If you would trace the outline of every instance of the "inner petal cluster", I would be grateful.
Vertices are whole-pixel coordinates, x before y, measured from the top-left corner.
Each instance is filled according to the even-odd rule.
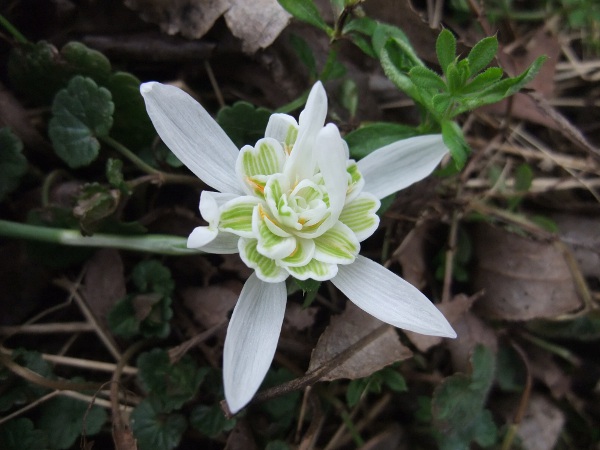
[[[338,264],[352,264],[360,250],[360,242],[370,236],[377,228],[380,219],[375,213],[381,204],[377,198],[362,191],[363,180],[355,162],[349,159],[346,145],[333,125],[328,125],[327,140],[313,130],[311,136],[290,116],[279,114],[272,116],[265,137],[252,146],[246,146],[241,149],[236,164],[236,174],[247,195],[223,198],[222,204],[212,195],[201,196],[200,213],[211,211],[205,217],[212,233],[229,233],[238,237],[238,249],[241,257],[248,266],[254,269],[261,280],[269,282],[281,282],[291,275],[298,279],[328,280],[337,274]],[[327,154],[332,144],[344,155],[337,173],[325,164]]]

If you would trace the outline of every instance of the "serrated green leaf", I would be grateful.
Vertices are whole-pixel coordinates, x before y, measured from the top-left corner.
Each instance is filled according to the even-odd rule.
[[[460,92],[462,95],[473,94],[477,93],[482,90],[487,88],[495,83],[500,80],[503,74],[503,70],[498,67],[490,67],[481,73],[477,75],[474,79],[463,87]]]
[[[72,446],[80,435],[85,432],[86,436],[91,436],[99,432],[107,419],[107,414],[105,410],[95,405],[91,406],[86,402],[68,397],[55,397],[43,404],[41,408],[41,415],[37,423],[38,427],[47,433],[49,446],[54,449],[66,449]]]
[[[47,104],[51,102],[57,92],[66,86],[69,80],[76,75],[88,76],[99,82],[104,81],[110,73],[111,68],[108,59],[101,53],[86,46],[79,42],[70,42],[64,45],[60,52],[52,45],[44,41],[36,43],[26,43],[14,48],[9,56],[8,71],[10,80],[15,89],[35,104]]]
[[[132,273],[132,279],[139,292],[146,293],[150,292],[159,293],[165,296],[171,296],[174,288],[174,283],[169,269],[157,260],[153,259],[143,261],[136,265]]]
[[[190,412],[190,425],[197,430],[209,437],[214,438],[218,436],[222,433],[231,430],[237,422],[235,418],[228,419],[219,405],[214,405],[210,406],[204,405],[199,405]]]
[[[348,144],[350,151],[351,157],[355,159],[360,159],[366,156],[375,150],[392,143],[400,140],[415,136],[418,134],[415,128],[408,126],[394,123],[376,122],[361,126],[361,127],[347,134],[344,138]]]
[[[107,77],[105,81],[99,83],[110,91],[114,105],[113,126],[111,130],[111,136],[126,146],[133,149],[137,149],[150,146],[155,136],[155,130],[146,111],[145,105],[139,89],[141,83],[139,79],[130,73],[122,72],[117,72]]]
[[[111,99],[111,94],[107,89],[99,87],[92,79],[76,76],[69,83],[66,89],[59,91],[54,100],[52,108],[52,118],[49,124],[49,134],[57,155],[72,168],[76,168],[88,165],[97,157],[100,146],[98,137],[107,136],[113,123],[112,115],[114,111],[114,105]]]
[[[164,409],[169,411],[180,408],[188,401],[194,397],[208,370],[207,368],[199,368],[188,354],[175,363],[171,363],[168,353],[164,350],[157,348],[151,351],[143,353],[137,358],[138,377],[144,390],[148,392],[160,400]]]
[[[444,143],[449,149],[456,166],[461,169],[466,162],[470,149],[464,138],[464,136],[461,129],[455,121],[444,121],[442,124],[442,135]]]
[[[154,397],[145,398],[131,413],[131,422],[132,430],[138,442],[139,450],[171,450],[177,447],[188,425],[184,415],[170,413],[169,409],[164,407],[161,401]]]
[[[316,62],[313,51],[305,40],[301,37],[296,34],[291,33],[289,37],[290,44],[298,56],[301,62],[307,67],[309,74],[310,78],[317,79],[317,69]]]
[[[483,409],[486,398],[494,378],[495,366],[495,360],[492,351],[481,345],[476,345],[471,359],[472,367],[472,375],[456,374],[445,379],[439,387],[435,390],[432,403],[432,415],[434,425],[438,431],[437,438],[441,449],[468,449],[470,443],[474,440],[483,445],[492,445],[495,441],[497,432],[496,427],[488,411]]]
[[[278,0],[279,4],[296,19],[310,24],[330,34],[332,33],[332,29],[324,22],[313,0]]]
[[[21,178],[27,171],[28,165],[27,160],[22,153],[23,145],[21,141],[17,136],[13,134],[9,128],[0,128],[0,201],[2,201],[6,195],[14,190],[18,187]]]
[[[477,74],[485,68],[494,58],[498,49],[498,39],[494,36],[487,37],[478,42],[471,50],[466,58],[469,62],[470,74],[471,77]]]
[[[218,113],[216,119],[219,124],[236,145],[240,148],[244,145],[254,145],[257,141],[263,137],[271,112],[264,108],[256,108],[248,102],[240,101],[231,106],[227,106],[221,109]]]
[[[447,29],[443,29],[439,35],[436,41],[436,52],[438,60],[444,74],[446,74],[447,69],[450,64],[455,60],[456,54],[456,40],[452,32]]]
[[[10,421],[0,426],[0,448],[4,450],[45,450],[48,448],[46,434],[41,430],[35,429],[33,422],[29,419],[25,418],[19,418]]]
[[[409,73],[409,76],[412,82],[418,87],[422,89],[434,89],[444,91],[447,89],[446,84],[439,75],[430,69],[421,66],[417,66],[412,68]]]

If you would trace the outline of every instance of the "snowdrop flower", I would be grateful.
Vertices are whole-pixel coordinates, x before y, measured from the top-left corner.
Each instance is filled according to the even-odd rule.
[[[377,214],[381,199],[429,175],[448,151],[439,135],[421,136],[396,142],[379,149],[358,162],[349,159],[348,147],[334,124],[326,124],[327,98],[322,84],[317,82],[312,89],[298,121],[286,114],[273,114],[268,123],[264,138],[239,150],[220,127],[196,101],[176,87],[151,82],[142,84],[141,89],[150,118],[163,141],[184,164],[205,183],[219,192],[204,191],[201,195],[199,209],[208,225],[195,228],[188,239],[188,247],[216,254],[239,253],[243,261],[255,271],[245,283],[229,324],[224,349],[223,365],[225,396],[231,412],[236,413],[248,403],[257,391],[273,359],[283,321],[287,296],[285,282],[289,275],[298,279],[329,280],[358,306],[375,317],[394,326],[429,335],[455,337],[455,332],[440,312],[420,291],[379,264],[359,255],[360,243],[374,233],[380,223]]]

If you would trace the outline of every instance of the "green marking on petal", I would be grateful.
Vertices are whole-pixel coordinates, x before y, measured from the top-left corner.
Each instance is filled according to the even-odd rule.
[[[298,128],[293,126],[290,126],[286,135],[284,142],[285,149],[288,154],[290,153],[293,146],[297,138],[298,134]]]
[[[332,264],[319,261],[313,258],[308,264],[300,267],[286,267],[287,271],[294,277],[301,280],[313,279],[319,281],[325,281],[334,277],[337,273],[338,269],[336,264]]]
[[[316,247],[315,252],[315,258],[324,262],[339,264],[348,264],[353,262],[360,249],[360,244],[354,233],[350,228],[339,222],[337,222],[333,227],[320,236],[314,239]]]
[[[281,146],[278,142],[272,139],[260,139],[254,148],[249,146],[242,149],[242,164],[245,175],[251,177],[257,175],[269,175],[280,172],[282,167],[285,155]]]
[[[313,257],[315,250],[315,245],[313,240],[308,239],[296,238],[296,247],[292,254],[285,258],[284,258],[279,262],[285,266],[294,267],[304,266],[309,263]]]
[[[286,232],[282,230],[269,218],[260,205],[254,209],[253,220],[253,230],[258,240],[257,251],[261,254],[265,256],[276,260],[284,258],[292,254],[296,246],[296,238],[290,235]],[[287,237],[281,235],[287,234]]]
[[[380,201],[372,195],[367,193],[362,193],[356,199],[345,205],[339,218],[339,220],[353,231],[360,242],[369,237],[375,232],[379,224],[379,217],[375,214],[380,206]]]
[[[258,277],[262,280],[268,282],[277,282],[285,280],[288,276],[287,271],[278,266],[275,260],[266,257],[258,252],[257,248],[258,242],[256,239],[247,239],[241,238],[238,245],[241,258],[248,267],[255,269]]]
[[[241,197],[228,202],[222,207],[219,225],[219,230],[227,231],[243,237],[250,237],[253,235],[252,226],[252,218],[253,212],[258,200],[252,197]]]

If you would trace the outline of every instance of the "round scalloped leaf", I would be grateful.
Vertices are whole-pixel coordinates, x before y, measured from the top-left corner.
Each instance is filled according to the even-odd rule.
[[[161,401],[153,397],[149,397],[141,402],[134,410],[131,415],[131,424],[133,432],[137,440],[140,450],[170,450],[177,447],[187,427],[187,422],[184,416],[180,414],[169,414],[169,409],[165,409]]]
[[[112,126],[114,107],[110,91],[97,85],[92,79],[76,76],[69,83],[66,89],[59,91],[55,97],[52,107],[53,116],[49,124],[49,134],[57,155],[72,168],[76,168],[88,165],[97,157],[100,146],[98,137],[107,136]]]

